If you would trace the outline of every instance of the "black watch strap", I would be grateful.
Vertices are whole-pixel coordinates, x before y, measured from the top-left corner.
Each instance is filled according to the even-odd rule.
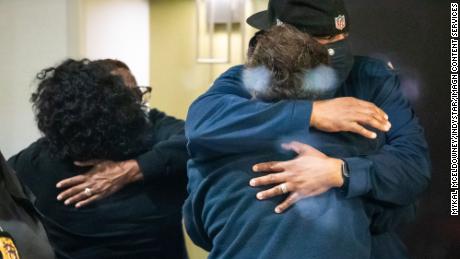
[[[346,194],[348,193],[348,189],[350,180],[350,174],[347,163],[343,160],[341,172],[342,172],[343,184],[341,188],[340,188],[342,192]]]

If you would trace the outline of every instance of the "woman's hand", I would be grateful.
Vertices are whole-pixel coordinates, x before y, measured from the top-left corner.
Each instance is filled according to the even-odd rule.
[[[85,206],[93,202],[109,196],[118,191],[128,184],[143,179],[138,163],[134,160],[129,160],[120,162],[93,160],[95,161],[79,162],[75,162],[75,165],[83,167],[93,166],[87,173],[63,180],[57,183],[56,187],[64,190],[58,195],[57,200],[64,201],[65,205],[76,204],[75,207],[78,208]]]
[[[277,162],[271,162],[256,164],[253,168],[254,172],[271,173],[261,177],[255,178],[250,181],[250,185],[254,187],[269,185],[277,185],[268,190],[257,193],[257,198],[263,200],[288,193],[290,193],[287,199],[280,204],[275,209],[275,213],[281,213],[300,199],[321,194],[335,187],[341,187],[343,184],[342,174],[341,170],[343,161],[339,159],[331,158],[312,147],[308,145],[297,142],[293,142],[288,144],[284,144],[283,148],[294,151],[299,155],[294,159],[289,161]]]

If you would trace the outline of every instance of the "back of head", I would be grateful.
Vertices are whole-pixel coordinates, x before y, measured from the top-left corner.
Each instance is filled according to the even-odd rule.
[[[143,147],[143,140],[147,128],[148,122],[135,93],[127,86],[121,75],[112,72],[119,68],[129,71],[128,67],[123,62],[112,60],[100,60],[96,61],[82,60],[78,61],[70,59],[65,61],[57,67],[43,70],[37,77],[40,81],[36,91],[31,98],[36,116],[38,127],[43,134],[52,155],[58,158],[66,158],[82,161],[93,159],[110,159],[117,160],[141,151]]]
[[[256,98],[268,101],[272,101],[284,99],[316,99],[321,93],[321,82],[317,82],[314,78],[316,76],[314,72],[328,70],[325,66],[328,64],[329,57],[326,49],[318,43],[309,35],[300,31],[294,27],[286,24],[278,26],[273,26],[270,30],[258,33],[252,41],[253,46],[249,52],[245,70],[243,73],[243,79],[245,84],[248,89]],[[328,76],[328,73],[319,75],[319,77]]]

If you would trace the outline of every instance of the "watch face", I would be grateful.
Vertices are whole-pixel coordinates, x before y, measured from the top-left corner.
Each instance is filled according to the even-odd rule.
[[[1,231],[3,232],[0,232],[0,258],[3,259],[18,259],[20,258],[15,244],[13,240],[10,235],[6,232]]]

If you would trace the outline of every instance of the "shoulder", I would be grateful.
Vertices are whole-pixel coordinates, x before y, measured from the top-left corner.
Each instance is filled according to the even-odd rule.
[[[154,123],[166,117],[167,116],[166,113],[163,112],[157,109],[153,108],[148,113],[149,122]]]
[[[394,76],[396,75],[396,71],[392,68],[390,64],[378,59],[365,56],[354,56],[355,61],[351,72],[353,77],[365,78],[372,79],[384,78]]]
[[[160,126],[166,124],[179,124],[179,125],[184,123],[184,121],[173,116],[169,115],[164,112],[154,108],[150,110],[148,116],[151,123],[156,126],[158,125]]]
[[[74,176],[76,172],[77,174],[83,173],[85,169],[74,166],[74,162],[72,160],[65,158],[61,159],[53,157],[50,152],[46,140],[42,138],[33,143],[8,160],[8,164],[16,171],[18,178],[34,192],[41,186],[46,185],[44,182],[65,179],[63,178]]]
[[[361,56],[355,56],[355,62],[349,78],[347,82],[359,98],[371,101],[377,104],[385,100],[387,96],[395,90],[399,88],[399,79],[398,75],[391,65],[386,63],[381,60],[369,57]]]
[[[37,157],[42,153],[47,153],[47,147],[45,139],[42,138],[38,140],[29,145],[28,147],[22,150],[8,159],[8,163],[17,162],[24,162],[33,160]]]
[[[16,171],[18,175],[22,175],[25,172],[29,171],[30,168],[38,168],[40,164],[44,159],[51,160],[51,157],[49,153],[45,139],[41,138],[31,144],[26,148],[20,151],[20,152],[8,159],[8,165]]]
[[[243,84],[242,77],[242,73],[244,69],[244,65],[239,65],[230,68],[219,76],[213,83],[210,89],[196,100],[195,100],[194,104],[201,101],[203,98],[220,96],[220,97],[224,96],[224,101],[228,99],[225,98],[231,98],[236,96],[251,99],[250,93],[246,89]]]
[[[184,120],[175,117],[167,114],[157,109],[151,109],[149,113],[149,119],[153,129],[154,139],[158,139],[158,138],[162,139],[168,136],[179,134],[183,134],[184,128]]]
[[[234,66],[230,68],[219,76],[213,83],[209,91],[207,92],[227,92],[229,89],[238,88],[242,82],[242,72],[245,66],[241,65],[237,65],[239,66]]]
[[[244,68],[244,65],[238,65],[230,68],[226,71],[220,75],[216,81],[220,79],[224,79],[228,78],[239,79],[241,78],[241,74]]]

